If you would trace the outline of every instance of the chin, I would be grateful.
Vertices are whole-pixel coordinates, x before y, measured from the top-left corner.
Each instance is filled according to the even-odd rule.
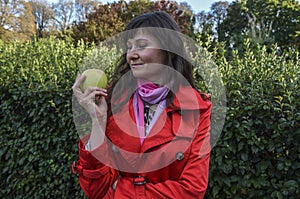
[[[141,78],[142,79],[146,78],[146,76],[144,72],[143,71],[139,71],[133,70],[132,72],[134,77],[137,78]]]

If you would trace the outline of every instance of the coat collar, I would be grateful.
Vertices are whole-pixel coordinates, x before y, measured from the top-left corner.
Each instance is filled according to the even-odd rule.
[[[176,93],[173,102],[167,107],[167,111],[182,110],[196,110],[207,109],[210,103],[208,99],[211,97],[207,94],[198,92],[198,91],[193,88],[189,86],[181,86]]]

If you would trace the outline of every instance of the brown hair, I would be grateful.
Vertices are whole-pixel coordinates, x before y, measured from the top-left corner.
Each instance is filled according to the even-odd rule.
[[[169,78],[177,82],[175,83],[171,89],[172,91],[176,91],[180,84],[186,84],[186,82],[194,88],[193,66],[188,58],[181,35],[179,26],[169,14],[161,11],[155,11],[138,16],[130,21],[122,34],[122,47],[124,51],[114,72],[111,79],[110,86],[108,90],[108,103],[110,111],[111,109],[111,104],[117,104],[121,107],[129,100],[136,87],[136,82],[126,58],[126,43],[128,39],[133,38],[137,31],[142,30],[156,37],[160,42],[166,54],[167,60],[167,65],[171,68]],[[185,81],[181,81],[177,79],[178,75],[174,74],[176,71],[182,75]],[[171,102],[173,98],[173,94],[170,92],[167,103]],[[112,98],[113,94],[115,99],[122,99],[122,101],[115,102],[111,102]],[[128,78],[121,78],[125,73]],[[125,97],[124,96],[124,91],[128,92]],[[118,83],[118,88],[114,90],[117,83]]]

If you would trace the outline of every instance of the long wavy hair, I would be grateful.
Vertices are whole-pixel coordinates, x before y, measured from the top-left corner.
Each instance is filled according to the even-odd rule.
[[[121,43],[123,51],[124,52],[120,58],[113,74],[111,78],[108,90],[108,98],[107,98],[110,115],[112,109],[117,107],[121,108],[125,104],[126,104],[136,89],[137,87],[137,82],[131,71],[130,66],[127,62],[126,44],[127,40],[133,38],[138,31],[152,35],[158,39],[166,55],[167,65],[171,69],[168,72],[167,81],[177,82],[172,84],[167,99],[167,104],[171,103],[174,97],[174,92],[176,92],[180,85],[188,84],[192,87],[195,88],[193,73],[193,67],[187,55],[181,35],[179,26],[169,14],[161,11],[155,11],[138,16],[128,23],[122,34]],[[175,73],[181,73],[183,81],[181,81]],[[126,73],[126,78],[121,78],[125,75]]]

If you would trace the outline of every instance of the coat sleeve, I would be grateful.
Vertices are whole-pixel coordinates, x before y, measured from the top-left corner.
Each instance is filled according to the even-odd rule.
[[[80,140],[78,145],[79,151],[79,160],[73,163],[72,167],[74,173],[78,174],[79,180],[80,185],[86,196],[91,199],[98,199],[103,197],[109,190],[118,177],[118,171],[100,162],[95,154],[105,154],[100,151],[108,151],[108,142],[105,140],[103,144],[98,148],[93,151],[89,151],[85,150],[85,143],[89,136],[86,136]]]
[[[154,184],[150,183],[146,183],[144,188],[144,197],[148,199],[149,198],[153,198],[157,199],[164,198],[178,198],[178,196],[184,198],[203,199],[208,185],[209,164],[210,158],[210,133],[209,135],[210,128],[210,124],[211,106],[210,102],[208,108],[202,112],[199,120],[199,124],[197,133],[191,145],[191,152],[187,163],[180,176],[179,180],[174,181],[170,180],[163,182]],[[126,187],[127,190],[133,190],[135,189],[131,179],[125,178],[121,178],[119,184],[120,182],[120,187],[117,188],[119,192],[124,193],[127,191],[122,188]]]

